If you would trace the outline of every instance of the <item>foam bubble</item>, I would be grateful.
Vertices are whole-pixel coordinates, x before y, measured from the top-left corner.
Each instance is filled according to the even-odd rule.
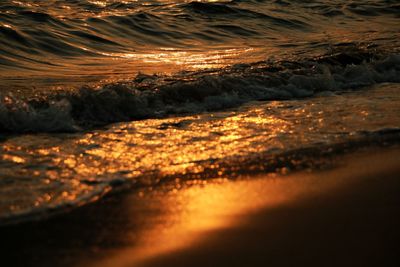
[[[20,100],[11,95],[1,95],[0,106],[0,130],[14,133],[25,132],[36,132],[75,131],[86,128],[116,122],[150,118],[156,118],[172,114],[194,113],[224,109],[237,106],[249,101],[260,100],[277,100],[298,99],[320,95],[326,95],[347,90],[361,88],[378,83],[390,82],[395,83],[400,83],[400,55],[389,55],[376,60],[369,55],[360,54],[357,58],[364,56],[364,60],[359,64],[346,64],[337,60],[344,57],[348,62],[349,57],[335,55],[330,58],[322,60],[305,60],[301,62],[278,62],[273,66],[263,63],[250,64],[239,69],[234,67],[212,71],[182,73],[171,76],[154,76],[146,77],[142,74],[129,82],[108,84],[98,88],[85,87],[74,93],[63,92],[39,99]]]

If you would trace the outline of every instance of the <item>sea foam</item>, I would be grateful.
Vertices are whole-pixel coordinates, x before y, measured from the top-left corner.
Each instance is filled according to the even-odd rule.
[[[182,73],[173,76],[139,75],[131,81],[106,84],[99,87],[83,87],[76,92],[61,92],[44,97],[21,100],[10,94],[1,96],[0,105],[0,129],[4,132],[16,133],[25,132],[69,132],[115,122],[152,118],[158,118],[173,114],[183,114],[219,110],[237,106],[249,101],[262,100],[279,100],[300,99],[317,95],[335,93],[360,88],[378,83],[390,82],[395,83],[400,82],[400,55],[394,54],[376,59],[366,57],[358,64],[352,64],[350,59],[358,60],[358,56],[345,57],[341,54],[328,57],[298,62],[279,62],[272,65],[262,62],[251,64],[244,64],[214,71],[206,71]],[[346,58],[346,62],[338,62],[335,58],[339,59]]]

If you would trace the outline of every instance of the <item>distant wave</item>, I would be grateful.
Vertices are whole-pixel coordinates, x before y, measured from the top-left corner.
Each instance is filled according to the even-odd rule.
[[[169,47],[186,49],[221,45],[234,47],[239,43],[252,47],[261,47],[267,44],[272,47],[281,47],[289,41],[294,47],[308,40],[309,45],[301,46],[299,51],[312,51],[314,47],[311,42],[340,42],[341,32],[329,28],[333,22],[331,17],[340,17],[341,25],[336,25],[335,29],[352,29],[357,35],[348,38],[359,38],[351,41],[377,41],[387,38],[386,42],[398,43],[398,31],[384,26],[376,30],[383,22],[400,16],[400,4],[396,1],[318,1],[306,2],[286,0],[266,1],[220,1],[211,3],[203,1],[182,2],[178,1],[111,1],[101,5],[93,1],[42,1],[36,2],[3,0],[0,4],[0,69],[36,70],[44,68],[49,71],[54,71],[54,67],[77,63],[71,63],[70,58],[96,58],[119,53],[131,53],[159,47]],[[366,34],[363,21],[382,16],[382,21],[377,20],[372,30],[381,32],[378,36]],[[368,21],[370,28],[373,21]]]
[[[173,114],[197,113],[234,107],[249,101],[258,100],[275,100],[298,99],[359,88],[378,83],[390,82],[400,83],[400,54],[385,55],[366,50],[347,49],[327,56],[294,62],[286,61],[272,63],[262,62],[251,64],[241,64],[222,69],[183,73],[172,76],[139,75],[129,82],[110,83],[96,88],[84,87],[76,92],[60,92],[38,98],[20,99],[10,94],[1,96],[0,105],[0,131],[12,133],[35,132],[61,132],[76,131],[115,122],[164,117]]]

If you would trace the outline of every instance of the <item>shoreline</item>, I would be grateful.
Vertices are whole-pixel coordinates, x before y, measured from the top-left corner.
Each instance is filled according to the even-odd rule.
[[[252,178],[235,181],[199,181],[198,185],[180,188],[162,188],[151,191],[133,191],[109,197],[68,213],[44,221],[27,223],[1,228],[3,262],[10,262],[14,266],[245,266],[291,266],[295,265],[330,266],[397,266],[399,259],[395,242],[400,236],[398,226],[400,221],[395,214],[399,212],[400,168],[400,148],[373,148],[337,157],[337,168],[322,171],[293,173],[287,176],[265,177],[258,175]]]
[[[399,195],[400,185],[400,150],[377,151],[373,154],[357,153],[345,156],[345,160],[339,168],[305,175],[300,174],[290,175],[288,179],[299,179],[306,183],[304,191],[293,188],[295,198],[270,206],[266,205],[246,214],[244,220],[210,232],[194,245],[179,249],[172,253],[166,253],[143,261],[132,266],[290,266],[396,266],[400,263],[398,242],[400,235],[398,213],[400,209],[400,199]],[[312,178],[317,176],[325,181],[317,181]],[[291,196],[290,192],[283,190],[281,193]],[[360,159],[353,158],[358,154]]]

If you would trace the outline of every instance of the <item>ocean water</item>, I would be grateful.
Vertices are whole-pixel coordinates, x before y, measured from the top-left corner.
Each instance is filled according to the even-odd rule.
[[[333,1],[261,0],[239,1],[125,1],[3,0],[0,6],[0,224],[42,218],[80,206],[126,186],[141,187],[155,187],[165,182],[180,184],[195,180],[244,176],[255,172],[284,173],[298,169],[318,169],[328,164],[327,154],[373,143],[386,144],[398,143],[400,128],[400,5],[398,1]]]

